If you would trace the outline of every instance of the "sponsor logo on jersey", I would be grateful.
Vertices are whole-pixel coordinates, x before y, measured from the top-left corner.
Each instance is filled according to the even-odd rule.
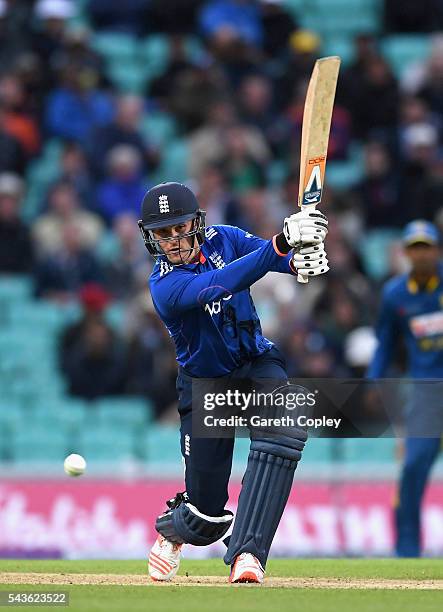
[[[436,335],[443,334],[443,313],[438,311],[414,317],[410,319],[409,324],[412,334],[418,339]]]
[[[322,195],[322,188],[325,169],[326,157],[321,155],[320,157],[314,158],[308,160],[305,175],[305,184],[303,194],[302,205],[312,205],[320,203]]]
[[[218,234],[218,232],[212,227],[206,228],[205,235],[206,239],[211,240],[214,236]]]
[[[160,213],[167,213],[170,211],[169,206],[168,199],[167,195],[160,195],[159,198],[159,209]]]
[[[223,298],[217,301],[215,301],[209,304],[205,304],[204,309],[204,311],[209,313],[211,317],[220,314],[220,313],[222,309],[222,302],[230,300],[232,298],[232,294],[228,296]]]
[[[173,266],[167,262],[162,260],[161,262],[160,260],[160,277],[162,277],[173,270]]]
[[[215,251],[209,255],[209,259],[213,262],[216,267],[216,268],[221,269],[225,267],[226,265],[220,254]]]

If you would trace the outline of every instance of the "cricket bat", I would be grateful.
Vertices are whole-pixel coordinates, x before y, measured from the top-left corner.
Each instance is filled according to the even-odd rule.
[[[318,59],[315,64],[309,83],[304,107],[301,144],[299,192],[298,199],[298,206],[302,209],[309,207],[315,208],[321,201],[324,183],[329,136],[336,88],[341,60],[337,55]],[[308,283],[308,276],[299,273],[297,280],[302,283]]]

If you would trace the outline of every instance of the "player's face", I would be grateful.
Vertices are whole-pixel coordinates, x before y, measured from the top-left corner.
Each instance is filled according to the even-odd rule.
[[[186,234],[192,230],[193,225],[193,221],[191,220],[181,224],[159,228],[153,231],[154,237],[160,240],[159,245],[167,257],[171,264],[175,265],[189,262],[195,258],[198,248],[193,248],[194,237],[181,238]]]
[[[405,251],[407,256],[411,263],[412,271],[417,274],[433,274],[437,266],[439,258],[439,249],[437,246],[429,245],[425,243],[417,243],[406,247]]]

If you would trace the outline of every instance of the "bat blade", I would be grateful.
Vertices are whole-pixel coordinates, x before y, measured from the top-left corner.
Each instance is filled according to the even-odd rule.
[[[299,208],[316,207],[321,201],[323,193],[330,128],[340,64],[341,60],[338,56],[320,58],[315,64],[308,87],[304,109],[302,131],[298,204]],[[307,282],[307,277],[299,274],[298,278],[299,282]]]
[[[340,57],[332,56],[317,60],[312,73],[307,92],[304,109],[302,131],[299,194],[298,203],[300,207],[309,206],[314,206],[320,203],[322,195],[331,122],[337,82],[340,65]]]

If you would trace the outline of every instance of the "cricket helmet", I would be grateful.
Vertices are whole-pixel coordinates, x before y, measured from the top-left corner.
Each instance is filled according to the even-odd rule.
[[[141,219],[137,222],[148,252],[155,258],[166,256],[159,243],[165,240],[178,240],[180,252],[184,254],[203,244],[205,235],[205,211],[201,210],[195,196],[191,190],[183,184],[175,182],[160,183],[148,190],[143,199],[141,206]],[[191,219],[193,222],[191,230],[179,237],[160,239],[155,238],[153,231],[160,228],[185,223]],[[191,237],[191,241],[185,240]]]

